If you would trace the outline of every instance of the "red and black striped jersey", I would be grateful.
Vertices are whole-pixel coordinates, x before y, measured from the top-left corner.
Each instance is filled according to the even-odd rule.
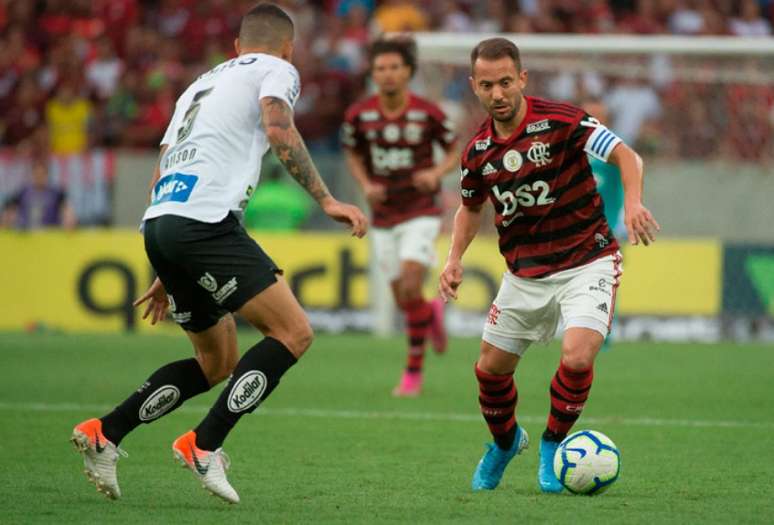
[[[461,163],[461,190],[463,204],[469,206],[481,205],[488,196],[495,208],[495,224],[499,234],[499,247],[511,272],[520,277],[536,278],[581,265],[618,250],[618,245],[604,217],[602,200],[597,191],[587,154],[605,161],[621,139],[582,110],[569,104],[526,96],[527,112],[518,129],[509,138],[498,138],[494,132],[492,118],[487,119],[464,150]]]
[[[386,187],[387,199],[373,208],[373,225],[377,227],[390,227],[418,216],[439,215],[441,210],[436,200],[436,194],[421,193],[412,184],[412,173],[433,166],[433,143],[437,142],[448,151],[456,140],[451,122],[437,105],[414,94],[409,94],[409,102],[402,114],[395,118],[386,118],[381,110],[377,96],[373,96],[354,104],[347,110],[342,128],[342,142],[345,147],[362,157],[371,180]]]

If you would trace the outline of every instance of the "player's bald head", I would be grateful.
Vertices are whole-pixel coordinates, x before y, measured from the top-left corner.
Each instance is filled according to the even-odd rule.
[[[260,3],[243,16],[240,27],[239,40],[242,48],[260,48],[277,49],[287,42],[292,42],[294,35],[294,25],[288,14],[278,6],[270,3]]]

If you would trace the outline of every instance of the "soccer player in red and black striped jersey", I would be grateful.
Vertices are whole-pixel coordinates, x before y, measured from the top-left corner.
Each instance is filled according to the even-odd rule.
[[[350,171],[361,187],[373,211],[372,257],[390,282],[397,305],[405,313],[409,343],[407,366],[393,394],[399,396],[416,396],[421,390],[425,340],[429,336],[437,353],[445,352],[447,340],[443,323],[443,300],[427,301],[422,294],[422,284],[428,268],[435,263],[435,240],[439,232],[441,209],[437,200],[442,177],[453,169],[459,159],[455,146],[456,138],[449,120],[437,105],[412,93],[407,86],[417,66],[413,40],[390,39],[373,42],[370,51],[371,77],[378,90],[377,94],[356,103],[348,109],[342,129],[342,138]],[[433,158],[434,143],[440,144],[445,150],[444,158],[436,165]]]
[[[463,277],[462,257],[479,229],[484,201],[491,201],[495,209],[495,224],[499,234],[499,247],[508,267],[485,324],[476,372],[481,410],[494,440],[478,464],[472,482],[473,490],[493,490],[499,483],[507,463],[529,444],[527,434],[516,422],[515,411],[518,397],[513,375],[520,358],[531,343],[553,338],[561,316],[565,326],[559,365],[550,385],[550,413],[540,444],[539,486],[545,493],[563,490],[553,472],[553,453],[582,412],[592,384],[594,360],[610,328],[621,271],[619,247],[605,219],[587,155],[619,166],[625,193],[625,220],[631,244],[654,242],[659,226],[642,203],[643,160],[611,131],[582,110],[571,105],[523,95],[529,75],[521,66],[518,48],[508,39],[494,38],[480,42],[471,53],[471,87],[489,115],[462,154],[462,203],[456,214],[449,257],[440,278],[440,291],[444,299],[455,298]]]

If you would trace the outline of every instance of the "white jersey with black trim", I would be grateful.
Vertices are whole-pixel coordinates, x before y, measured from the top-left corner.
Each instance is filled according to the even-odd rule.
[[[142,221],[164,215],[177,215],[208,223],[220,222],[232,210],[243,209],[257,185],[263,156],[270,147],[262,125],[260,99],[268,97],[280,98],[293,108],[300,92],[300,82],[297,70],[290,63],[275,56],[259,53],[248,53],[223,63],[198,77],[177,100],[174,113],[160,145],[169,146],[160,160],[160,178],[152,190],[151,203],[145,212]]]

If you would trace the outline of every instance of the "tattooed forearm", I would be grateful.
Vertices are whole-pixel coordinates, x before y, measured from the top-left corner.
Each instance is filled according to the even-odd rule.
[[[261,98],[263,123],[268,139],[273,151],[292,177],[314,197],[318,202],[330,196],[330,192],[318,172],[299,133],[293,123],[291,108],[282,100],[273,97]]]

